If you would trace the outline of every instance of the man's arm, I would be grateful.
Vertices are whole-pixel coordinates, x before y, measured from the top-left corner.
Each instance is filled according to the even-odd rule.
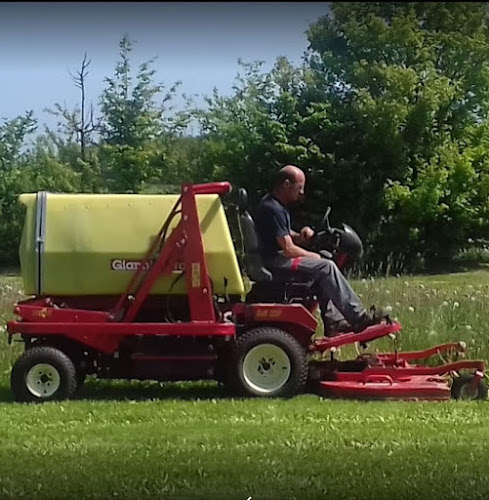
[[[292,231],[285,215],[281,212],[275,210],[271,210],[270,207],[266,207],[259,216],[269,221],[269,230],[275,235],[279,246],[287,258],[306,257],[314,259],[321,259],[320,255],[316,253],[308,251],[294,243],[293,238],[295,237],[298,242],[307,241],[308,237],[314,236],[314,231],[310,228],[306,227],[302,229],[300,234]]]
[[[293,230],[291,230],[290,233],[290,235],[294,244],[300,244],[301,237],[300,233],[298,233]]]
[[[300,233],[298,233],[293,230],[290,231],[290,233],[293,243],[297,245],[303,245],[307,243],[314,235],[315,234],[313,229],[308,226],[306,226],[301,229]]]
[[[277,241],[284,253],[284,256],[288,258],[305,257],[313,259],[321,259],[321,256],[317,253],[308,251],[301,247],[295,244],[293,240],[291,235],[287,235],[282,237],[277,237]]]

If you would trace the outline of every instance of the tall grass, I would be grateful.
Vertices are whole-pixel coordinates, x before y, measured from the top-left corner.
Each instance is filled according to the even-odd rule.
[[[402,329],[395,342],[388,338],[379,340],[368,345],[368,350],[381,351],[397,348],[402,351],[426,348],[439,343],[462,341],[466,342],[470,357],[489,361],[489,270],[479,270],[471,272],[421,276],[359,279],[351,280],[352,286],[366,307],[373,305],[380,305],[391,309],[391,316],[401,323]],[[12,318],[13,304],[23,297],[22,282],[18,275],[0,276],[0,332],[4,332],[6,321]],[[7,335],[0,335],[0,381],[5,382],[12,362],[22,350],[16,341],[9,347],[6,343]],[[339,352],[340,357],[347,358],[357,354],[354,348],[348,345]]]
[[[66,402],[29,405],[12,403],[8,385],[11,363],[21,351],[20,344],[7,345],[5,333],[0,340],[0,499],[157,499],[317,499],[488,499],[487,448],[489,426],[487,402],[365,402],[324,400],[314,394],[304,394],[290,400],[225,398],[213,383],[171,384],[89,381],[80,398]],[[475,356],[488,360],[489,272],[480,272],[422,277],[357,280],[351,283],[366,304],[392,305],[392,314],[404,325],[398,341],[401,350],[421,348],[446,341],[465,340]],[[12,316],[12,304],[22,296],[21,283],[16,275],[0,278],[0,326]],[[369,350],[393,348],[391,340],[384,339],[369,344]],[[355,355],[354,348],[342,348],[341,357]]]
[[[8,384],[11,367],[13,363],[23,350],[22,346],[19,342],[15,342],[10,345],[7,344],[6,325],[7,321],[13,319],[13,307],[16,302],[24,297],[21,278],[14,273],[0,276],[0,384],[4,385]]]
[[[471,356],[489,360],[489,273],[486,269],[473,272],[438,275],[362,280],[354,282],[354,287],[365,305],[378,304],[392,308],[391,315],[400,321],[403,328],[398,338],[400,350],[419,349],[429,347],[434,344],[457,341],[466,341]],[[382,340],[379,345],[386,346],[386,341]]]

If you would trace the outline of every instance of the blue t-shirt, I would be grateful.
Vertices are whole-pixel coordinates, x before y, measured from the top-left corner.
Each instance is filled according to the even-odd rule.
[[[281,249],[277,241],[277,237],[282,237],[291,234],[291,222],[289,210],[270,194],[266,194],[260,201],[255,211],[254,220],[257,234],[260,240],[262,257],[265,259],[273,257],[277,255]]]

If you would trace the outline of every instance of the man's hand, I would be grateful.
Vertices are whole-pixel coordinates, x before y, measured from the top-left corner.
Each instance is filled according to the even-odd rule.
[[[313,252],[308,252],[308,255],[305,257],[315,260],[322,260],[323,258],[320,254]]]
[[[314,235],[315,234],[313,229],[308,226],[306,226],[302,228],[300,232],[300,238],[302,242],[303,243],[307,243]]]
[[[277,237],[277,241],[284,254],[285,258],[293,258],[302,257],[315,259],[319,260],[322,258],[320,254],[306,250],[300,246],[296,245],[290,235],[287,235],[283,237]],[[299,233],[295,233],[296,236],[299,237]]]

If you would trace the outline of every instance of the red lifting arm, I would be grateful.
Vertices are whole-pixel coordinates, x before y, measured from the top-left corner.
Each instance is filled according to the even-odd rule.
[[[224,181],[223,182],[219,182],[204,184],[197,184],[192,186],[193,194],[223,194],[228,193],[232,190],[230,182]]]

